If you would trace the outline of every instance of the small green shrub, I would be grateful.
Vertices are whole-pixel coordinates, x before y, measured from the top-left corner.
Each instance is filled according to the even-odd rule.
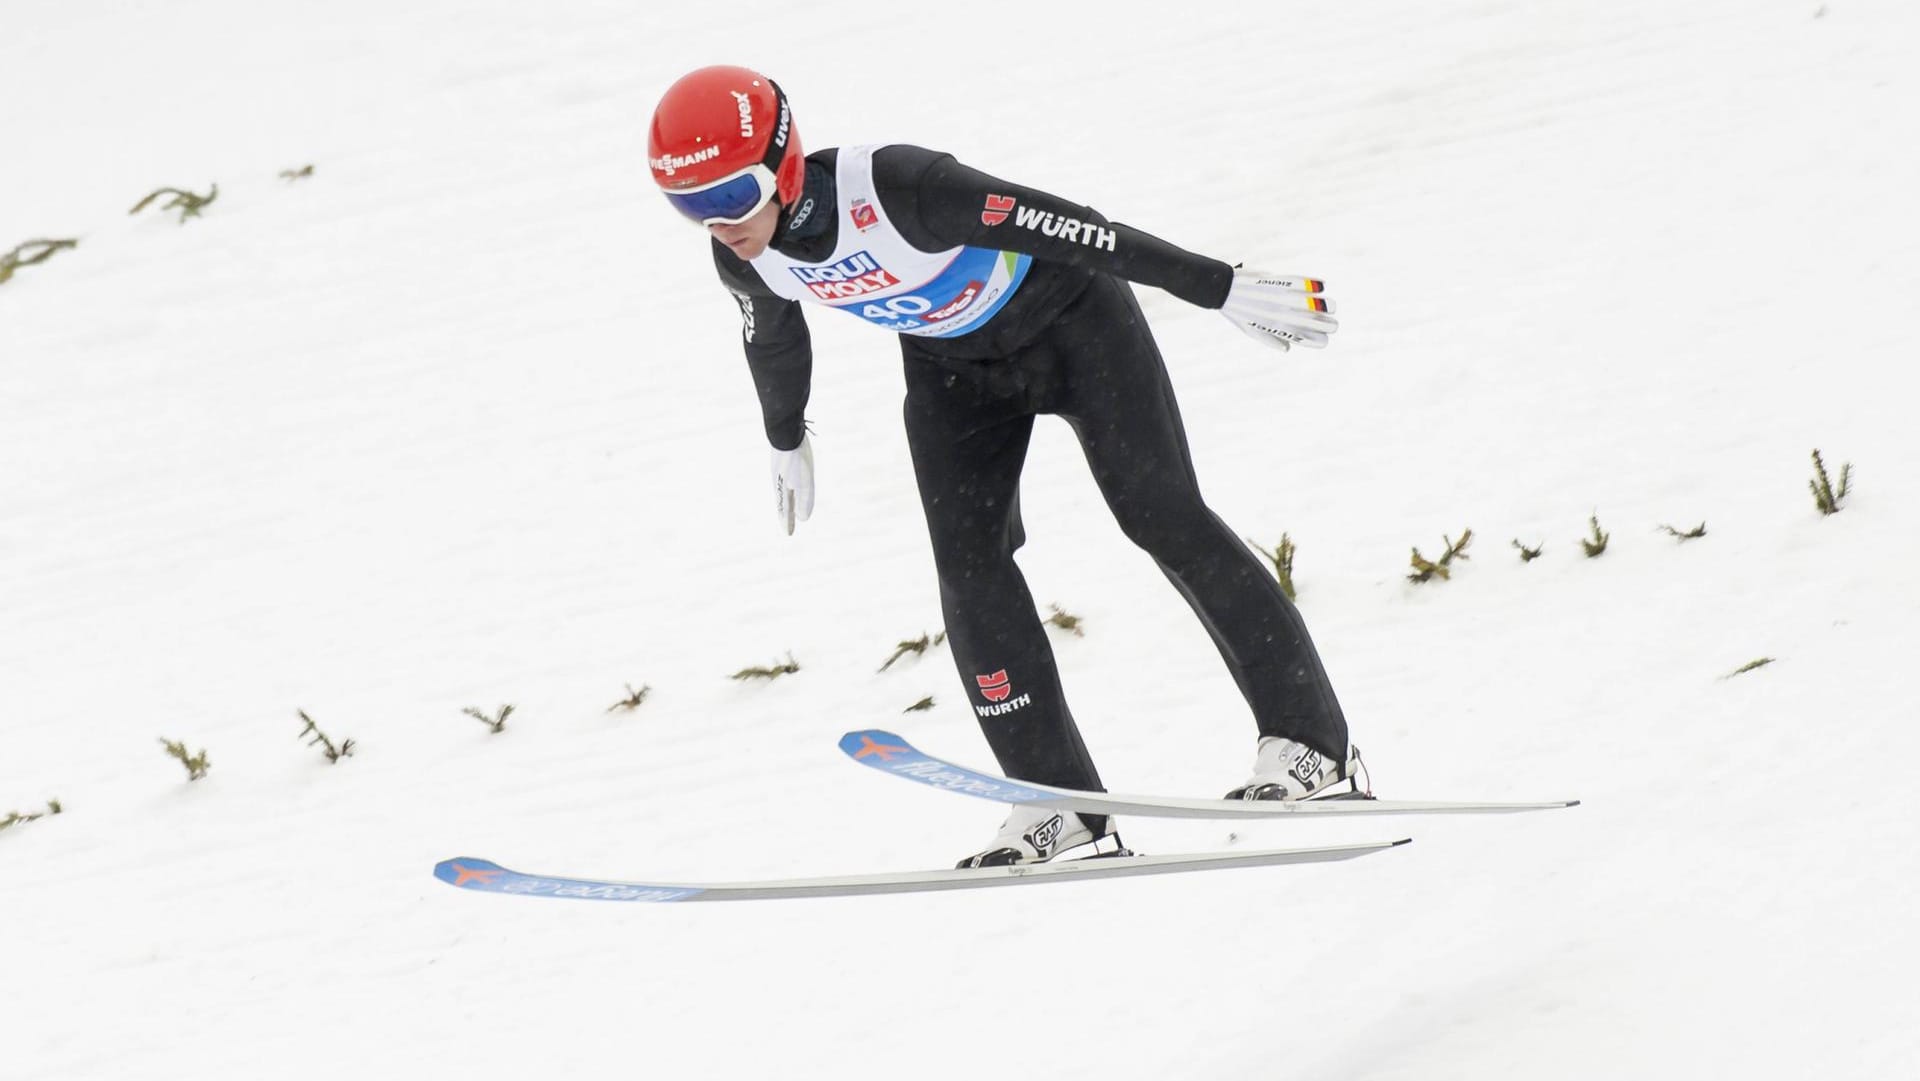
[[[304,739],[309,746],[320,746],[330,764],[336,764],[341,758],[351,756],[356,742],[350,738],[343,740],[337,744],[318,728],[317,724],[303,709],[296,713],[304,725],[300,738]]]
[[[37,239],[23,242],[11,251],[0,255],[0,284],[8,282],[18,268],[42,263],[59,251],[77,248],[78,239]]]
[[[789,651],[784,663],[777,663],[771,666],[756,666],[741,669],[728,678],[740,681],[759,679],[771,681],[786,675],[794,674],[800,671],[800,666]]]
[[[1823,516],[1829,516],[1842,510],[1841,504],[1850,492],[1851,462],[1842,465],[1838,489],[1832,485],[1819,449],[1814,449],[1811,456],[1816,470],[1815,477],[1808,482],[1818,509]]]
[[[650,685],[644,685],[636,691],[630,684],[624,684],[628,696],[612,704],[606,712],[624,711],[631,712],[638,709],[643,703],[651,690]]]
[[[930,648],[940,645],[947,638],[944,630],[933,636],[924,633],[916,639],[903,640],[898,643],[894,651],[877,671],[884,672],[908,654],[922,655]]]
[[[196,781],[205,776],[211,768],[206,749],[202,749],[196,754],[190,754],[185,744],[181,741],[167,739],[163,737],[159,740],[165,748],[168,755],[181,762],[188,773],[189,781]]]
[[[1606,551],[1610,538],[1610,533],[1603,532],[1596,515],[1590,516],[1590,533],[1589,537],[1581,539],[1580,543],[1587,558],[1596,558]]]
[[[128,211],[130,215],[137,214],[163,196],[173,196],[170,200],[160,208],[164,211],[177,209],[180,213],[179,221],[182,225],[190,218],[199,217],[204,207],[214,202],[218,196],[218,184],[213,184],[209,193],[203,196],[177,188],[165,187],[157,189],[142,199]]]
[[[1289,534],[1283,532],[1275,550],[1269,551],[1250,539],[1246,541],[1267,558],[1272,567],[1282,589],[1289,600],[1297,600],[1296,589],[1292,577],[1296,547]]]
[[[1457,542],[1443,534],[1444,552],[1438,561],[1427,560],[1417,547],[1413,548],[1410,562],[1414,571],[1407,576],[1410,581],[1417,583],[1427,582],[1437,577],[1443,580],[1450,580],[1452,563],[1456,558],[1463,561],[1471,559],[1465,552],[1473,537],[1472,530],[1468,527]]]
[[[490,715],[474,707],[468,707],[463,710],[464,714],[477,720],[488,727],[492,733],[497,734],[503,731],[509,718],[515,710],[515,706],[511,704],[500,706],[494,715]]]
[[[51,799],[47,801],[47,809],[43,811],[25,813],[17,812],[9,812],[4,818],[0,818],[0,832],[15,825],[31,822],[52,815],[57,815],[63,812],[63,807],[57,799]]]

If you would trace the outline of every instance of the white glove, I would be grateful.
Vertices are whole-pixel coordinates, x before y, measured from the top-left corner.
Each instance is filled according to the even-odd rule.
[[[801,443],[792,450],[773,449],[771,453],[771,468],[775,494],[777,520],[788,536],[793,534],[796,520],[804,521],[811,517],[814,501],[813,457],[809,438],[804,432]]]
[[[1287,351],[1294,343],[1322,349],[1339,325],[1332,315],[1335,305],[1321,295],[1325,283],[1316,279],[1279,275],[1236,268],[1228,296],[1220,312],[1246,334],[1263,343]]]

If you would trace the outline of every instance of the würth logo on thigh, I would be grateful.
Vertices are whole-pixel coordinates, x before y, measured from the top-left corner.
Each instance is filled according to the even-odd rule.
[[[1002,669],[991,674],[975,675],[976,682],[982,696],[993,705],[975,707],[977,713],[983,717],[1003,715],[1023,708],[1031,703],[1031,696],[1025,693],[1014,698],[1008,671]]]
[[[977,675],[975,678],[983,696],[990,702],[1003,702],[1011,695],[1010,679],[1007,670],[1003,669],[989,675]]]

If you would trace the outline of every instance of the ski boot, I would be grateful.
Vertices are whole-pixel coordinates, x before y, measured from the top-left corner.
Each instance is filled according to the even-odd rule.
[[[1253,774],[1244,784],[1229,791],[1224,798],[1232,800],[1263,800],[1296,801],[1320,798],[1353,799],[1372,799],[1370,790],[1362,787],[1361,781],[1366,775],[1357,747],[1349,746],[1345,763],[1338,762],[1305,745],[1289,739],[1268,736],[1259,740]],[[1335,791],[1343,781],[1349,786],[1347,792]]]
[[[1114,856],[1131,855],[1119,838],[1111,816],[1082,816],[1076,813],[1029,805],[1015,805],[989,847],[958,862],[957,868],[976,868]]]

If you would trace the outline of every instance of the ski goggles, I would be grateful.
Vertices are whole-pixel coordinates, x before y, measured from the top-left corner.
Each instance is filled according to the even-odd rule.
[[[668,191],[664,193],[674,209],[689,219],[703,226],[741,224],[759,212],[776,195],[777,185],[774,171],[764,164],[757,164],[728,176],[691,189]]]

